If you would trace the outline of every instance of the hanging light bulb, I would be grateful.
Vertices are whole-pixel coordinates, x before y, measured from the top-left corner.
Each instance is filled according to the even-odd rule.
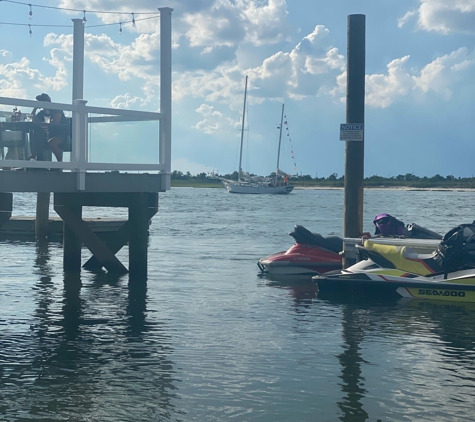
[[[29,25],[29,33],[30,37],[32,37],[32,33],[31,26],[29,23],[28,27]]]
[[[32,4],[29,4],[30,9],[29,14],[29,19],[32,20],[33,13],[32,12]]]
[[[82,24],[85,25],[87,21],[86,16],[86,12],[85,10],[83,11],[84,15],[82,20]]]
[[[135,27],[136,27],[135,16],[134,18],[134,13],[131,13],[132,17],[132,26]]]
[[[119,34],[122,35],[122,22],[119,23],[120,27],[119,30]]]

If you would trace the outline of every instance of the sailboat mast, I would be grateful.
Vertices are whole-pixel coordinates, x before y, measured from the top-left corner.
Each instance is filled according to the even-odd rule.
[[[275,184],[277,187],[279,168],[280,154],[281,144],[281,140],[283,127],[284,109],[284,104],[282,104],[282,110],[280,126],[279,141],[278,147],[277,162],[275,180]]]
[[[239,169],[238,178],[238,182],[242,181],[241,180],[242,170],[242,162],[243,142],[245,122],[246,105],[247,89],[248,76],[246,75],[245,83],[244,98],[243,110],[242,121],[241,135],[240,150]]]

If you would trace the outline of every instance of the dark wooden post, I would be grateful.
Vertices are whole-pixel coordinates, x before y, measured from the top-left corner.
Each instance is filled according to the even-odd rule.
[[[129,218],[129,281],[146,279],[147,275],[148,236],[149,218],[149,203],[148,199],[149,194],[143,193],[130,194],[131,202],[128,208]]]
[[[364,123],[365,89],[365,15],[348,15],[347,50],[347,74],[346,123]],[[364,180],[364,141],[346,141],[345,162],[344,234],[345,237],[355,238],[361,235],[363,224],[363,202]],[[345,268],[354,262],[345,257],[343,264]]]
[[[37,195],[36,213],[35,226],[35,236],[37,240],[42,241],[46,239],[48,235],[49,214],[50,200],[50,192],[38,192]]]
[[[2,193],[4,192],[0,193],[0,227],[7,221],[11,218],[12,213],[13,195],[12,193]]]
[[[78,236],[74,232],[64,221],[63,224],[63,266],[65,271],[74,272],[80,272],[81,268],[81,251],[82,243]],[[69,206],[72,212],[80,219],[82,219],[82,206],[78,204],[74,204]]]

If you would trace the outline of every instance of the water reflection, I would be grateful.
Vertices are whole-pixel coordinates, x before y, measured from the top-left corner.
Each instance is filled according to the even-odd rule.
[[[287,275],[271,274],[265,273],[267,274],[259,274],[258,277],[264,280],[268,286],[287,290],[294,300],[294,304],[296,309],[306,308],[310,307],[317,295],[318,289],[316,284],[311,280],[311,276],[305,275]]]
[[[92,275],[66,272],[61,279],[55,273],[55,268],[51,261],[50,246],[46,244],[37,244],[34,270],[38,281],[32,286],[34,306],[31,316],[25,315],[29,329],[10,327],[2,333],[0,344],[0,414],[13,420],[104,420],[168,420],[176,413],[172,401],[177,381],[170,356],[173,351],[171,337],[165,324],[152,319],[147,309],[147,282],[134,280],[129,283],[123,278],[111,277],[104,273]]]
[[[338,356],[341,367],[341,373],[340,377],[342,381],[341,387],[344,394],[343,398],[336,403],[343,415],[338,419],[345,422],[358,422],[367,420],[369,414],[363,409],[362,400],[367,392],[364,386],[364,380],[361,367],[363,360],[361,353],[361,342],[364,336],[364,325],[358,310],[344,307],[342,317],[342,326],[343,330],[342,334],[345,351]]]
[[[342,351],[336,354],[340,369],[338,377],[341,395],[335,402],[339,409],[338,419],[345,422],[353,421],[384,420],[387,415],[403,415],[408,412],[423,415],[431,404],[419,398],[421,388],[434,389],[432,381],[434,368],[437,368],[437,378],[451,387],[446,387],[446,395],[459,404],[460,414],[464,414],[464,408],[473,404],[472,391],[475,384],[475,368],[473,364],[475,357],[475,324],[475,304],[460,304],[444,302],[398,299],[382,299],[373,295],[363,298],[340,294],[320,295],[304,277],[274,276],[261,276],[267,286],[288,291],[292,299],[292,308],[297,316],[307,313],[311,318],[294,318],[300,323],[325,325],[337,330],[341,326]],[[391,409],[375,405],[375,396],[381,396],[382,403],[394,400],[395,407]],[[338,328],[328,322],[328,318],[333,318],[339,314]],[[382,392],[374,390],[375,383],[380,386],[389,386]],[[390,353],[386,359],[381,359],[381,354]],[[379,374],[379,380],[375,381],[374,374]]]
[[[461,405],[472,402],[470,387],[475,381],[475,370],[473,363],[475,356],[475,329],[473,323],[475,316],[475,304],[461,304],[438,301],[409,300],[403,299],[386,301],[377,298],[363,299],[343,296],[338,299],[324,299],[324,303],[339,306],[342,312],[342,338],[345,351],[338,356],[341,367],[341,389],[344,394],[342,399],[337,403],[342,413],[340,417],[341,421],[366,421],[370,416],[363,405],[368,391],[365,385],[366,381],[364,366],[374,364],[368,343],[379,342],[392,344],[396,335],[399,340],[399,350],[404,354],[402,344],[410,344],[409,355],[405,355],[403,362],[411,368],[411,378],[429,380],[432,368],[436,368],[443,373],[445,379],[458,386],[456,396]],[[403,388],[410,394],[416,394],[421,385],[415,384],[411,393],[411,383],[408,379]],[[419,349],[412,355],[414,339],[418,339]],[[431,361],[428,366],[422,362]]]

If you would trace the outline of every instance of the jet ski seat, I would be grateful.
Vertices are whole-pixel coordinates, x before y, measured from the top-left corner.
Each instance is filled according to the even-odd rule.
[[[294,231],[288,234],[295,239],[296,243],[302,244],[313,245],[326,249],[337,254],[343,250],[343,239],[337,236],[330,236],[324,237],[317,233],[313,233],[304,227],[300,225],[294,225]]]
[[[366,240],[364,244],[364,248],[358,248],[366,250],[366,256],[382,267],[387,268],[395,268],[415,274],[424,276],[433,275],[437,273],[443,273],[444,269],[436,259],[437,255],[437,250],[430,254],[422,254],[418,253],[412,248],[406,245],[402,246],[378,244],[370,240]]]

